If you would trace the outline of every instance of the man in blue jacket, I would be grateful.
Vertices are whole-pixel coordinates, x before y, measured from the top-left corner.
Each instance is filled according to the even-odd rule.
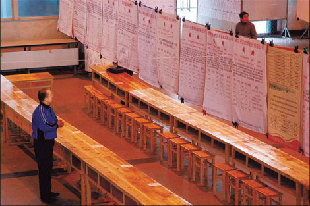
[[[57,138],[57,128],[62,127],[64,123],[60,120],[58,120],[53,110],[50,106],[53,96],[52,91],[48,89],[43,89],[38,92],[38,98],[40,103],[35,110],[32,115],[32,129],[33,131],[32,136],[34,139],[34,149],[39,172],[40,197],[42,202],[49,203],[53,202],[59,194],[51,192],[51,175],[53,164],[53,149],[55,141],[55,138]]]

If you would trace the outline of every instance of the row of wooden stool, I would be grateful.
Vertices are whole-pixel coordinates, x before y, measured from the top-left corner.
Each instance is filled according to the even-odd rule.
[[[282,194],[270,188],[257,180],[250,179],[250,175],[247,174],[242,171],[235,168],[227,164],[223,163],[217,163],[213,165],[213,191],[216,196],[225,201],[232,204],[237,205],[269,205],[273,204],[282,205]],[[218,180],[222,181],[222,194],[218,193],[216,186]]]
[[[148,150],[153,153],[155,152],[157,139],[160,138],[158,134],[163,132],[163,127],[159,125],[154,123],[149,119],[143,117],[137,114],[132,111],[127,107],[121,104],[117,103],[109,97],[104,95],[98,90],[90,85],[88,86],[84,86],[84,99],[85,105],[88,109],[88,113],[91,114],[93,118],[98,118],[105,124],[113,131],[126,139],[140,147],[141,149]],[[149,148],[147,146],[149,142]]]
[[[196,172],[200,173],[199,174],[199,179],[198,186],[206,186],[208,185],[207,181],[208,177],[208,169],[214,162],[214,155],[213,155],[207,151],[202,151],[200,147],[191,143],[191,142],[183,138],[176,134],[169,132],[160,133],[160,159],[161,163],[167,162],[169,167],[175,167],[177,172],[183,173],[185,169],[184,166],[184,162],[186,159],[188,163],[187,170],[187,177],[195,182],[197,181],[197,176]],[[164,160],[164,151],[167,150],[167,161]]]
[[[184,173],[184,162],[186,159],[188,163],[187,170],[187,174],[188,178],[194,181],[200,186],[208,186],[208,168],[212,168],[212,186],[214,194],[221,199],[229,203],[248,205],[269,205],[273,203],[281,204],[282,200],[282,194],[255,180],[251,180],[249,175],[227,164],[215,163],[215,156],[207,151],[203,151],[201,147],[192,143],[176,134],[169,132],[163,132],[163,127],[157,124],[152,122],[152,120],[137,114],[124,105],[117,103],[109,97],[104,95],[92,86],[85,86],[84,100],[90,114],[95,118],[98,118],[113,131],[144,150],[154,153],[157,147],[157,139],[159,139],[159,154],[161,163],[167,163],[168,167],[175,168],[178,173]],[[218,180],[222,181],[222,195],[218,192],[216,186]],[[164,160],[164,155],[165,149],[167,152],[167,160]],[[199,175],[199,181],[197,181]]]

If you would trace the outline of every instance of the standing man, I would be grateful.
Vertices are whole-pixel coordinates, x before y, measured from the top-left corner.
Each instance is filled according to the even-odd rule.
[[[57,129],[64,125],[63,121],[58,120],[53,110],[50,106],[52,101],[53,95],[51,89],[43,89],[38,92],[38,98],[40,103],[35,110],[32,115],[32,127],[33,131],[32,136],[34,139],[34,149],[39,172],[40,197],[42,202],[49,203],[54,202],[59,193],[55,193],[51,192],[51,175],[53,164],[53,149],[55,141],[55,138],[57,138]]]
[[[249,14],[246,12],[244,11],[239,14],[240,20],[239,24],[238,22],[235,29],[235,33],[239,35],[248,37],[252,38],[257,39],[257,35],[255,27],[255,25],[249,21]]]

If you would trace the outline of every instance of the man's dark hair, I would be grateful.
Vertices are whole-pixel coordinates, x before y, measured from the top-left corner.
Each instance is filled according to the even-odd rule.
[[[244,15],[247,15],[245,14],[249,15],[247,12],[243,11],[239,14],[240,19],[241,18],[242,19]]]
[[[45,88],[38,91],[38,98],[41,104],[42,101],[43,102],[46,97],[47,91],[48,89]]]

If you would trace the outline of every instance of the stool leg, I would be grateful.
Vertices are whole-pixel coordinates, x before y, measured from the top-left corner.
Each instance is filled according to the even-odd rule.
[[[217,176],[217,172],[216,174],[217,170],[213,165],[212,172],[212,184],[213,192],[216,196],[216,188]]]
[[[202,187],[204,184],[204,175],[203,168],[204,170],[203,165],[203,159],[200,159],[200,183]]]
[[[180,169],[183,173],[184,169],[184,155],[185,157],[184,152],[185,152],[184,149],[181,148],[180,151]]]
[[[197,158],[193,157],[193,168],[192,179],[195,183],[196,181],[196,159]]]
[[[163,144],[163,137],[160,137],[160,160],[162,163],[163,159],[163,155],[164,151]]]
[[[177,145],[177,171],[180,172],[180,145]]]
[[[188,177],[190,180],[192,173],[192,155],[190,151],[188,154]]]
[[[235,187],[235,204],[237,204],[238,206],[239,202],[239,179],[236,179],[235,184],[236,184]]]
[[[271,198],[270,197],[266,197],[266,205],[271,205]]]

